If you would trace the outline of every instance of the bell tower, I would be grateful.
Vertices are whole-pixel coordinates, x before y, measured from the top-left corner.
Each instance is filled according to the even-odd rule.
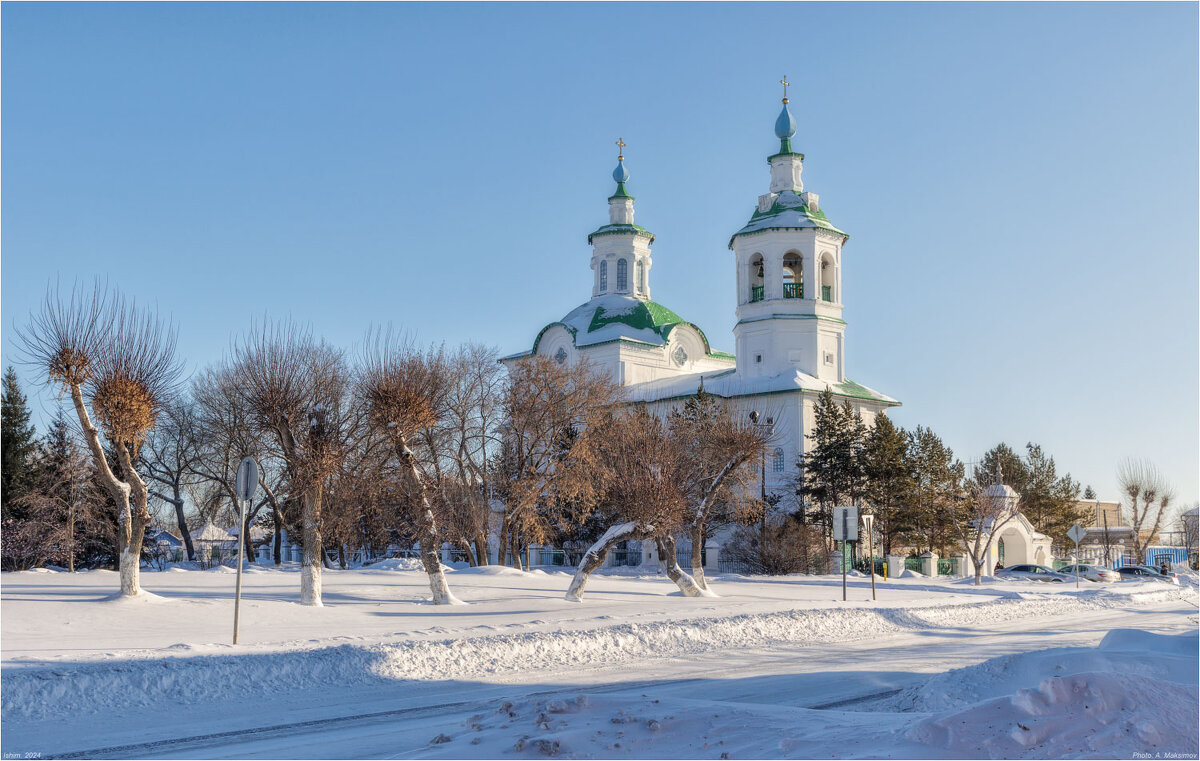
[[[760,196],[749,223],[733,235],[728,245],[735,255],[737,291],[737,323],[734,329],[738,375],[745,377],[770,377],[798,371],[833,384],[845,381],[844,344],[845,323],[842,318],[841,255],[848,235],[831,224],[820,207],[817,194],[805,191],[801,177],[804,155],[793,150],[792,141],[798,127],[789,110],[785,76],[783,106],[775,125],[775,134],[780,142],[778,152],[768,157],[771,179],[768,193]]]
[[[619,149],[618,164],[612,175],[617,185],[615,193],[609,197],[609,224],[601,227],[588,236],[588,242],[593,248],[591,267],[593,271],[593,298],[609,295],[622,295],[646,301],[650,300],[649,273],[652,263],[650,246],[654,240],[654,235],[634,223],[634,197],[627,192],[625,185],[630,176],[624,164],[623,149],[626,145],[620,137],[616,143]]]

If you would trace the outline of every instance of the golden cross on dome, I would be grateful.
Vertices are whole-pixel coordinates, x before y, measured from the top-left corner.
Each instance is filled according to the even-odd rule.
[[[790,84],[787,80],[785,74],[783,78],[780,82],[784,88],[784,96],[781,102],[785,104],[789,103],[787,96],[787,88]]]
[[[624,143],[622,138],[619,137],[615,144],[619,147],[619,160],[623,160],[623,149],[627,144]]]

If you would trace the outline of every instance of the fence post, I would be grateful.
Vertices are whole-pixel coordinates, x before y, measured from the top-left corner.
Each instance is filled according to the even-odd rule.
[[[922,572],[925,576],[934,577],[938,575],[938,554],[929,551],[921,555],[922,565]]]

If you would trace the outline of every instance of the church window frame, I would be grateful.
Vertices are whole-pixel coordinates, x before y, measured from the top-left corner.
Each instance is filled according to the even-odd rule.
[[[629,289],[628,262],[625,258],[617,259],[617,292],[627,292]]]
[[[604,294],[608,289],[608,269],[606,260],[601,260],[599,264],[599,292]]]
[[[638,294],[644,294],[646,290],[646,279],[645,262],[638,260],[635,267],[636,277],[635,281]]]

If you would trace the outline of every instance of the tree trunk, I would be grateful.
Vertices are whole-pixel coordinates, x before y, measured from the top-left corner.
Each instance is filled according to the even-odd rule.
[[[603,565],[605,558],[612,547],[622,541],[645,538],[649,533],[650,527],[642,527],[633,521],[609,528],[602,537],[593,544],[582,558],[565,597],[567,601],[582,602],[584,591],[590,574]]]
[[[119,520],[122,524],[118,531],[120,555],[119,566],[122,594],[128,596],[136,596],[140,594],[140,558],[145,529],[149,519],[148,506],[148,491],[145,484],[134,470],[128,448],[125,444],[117,443],[114,447],[122,470],[129,488]]]
[[[396,444],[398,457],[402,466],[401,473],[406,483],[411,505],[418,505],[412,518],[412,522],[416,527],[422,563],[428,576],[432,595],[432,602],[436,605],[461,603],[450,591],[441,568],[437,538],[437,527],[425,483],[417,466],[415,456],[401,435],[397,437]]]
[[[303,548],[301,574],[301,604],[322,607],[322,552],[320,528],[320,517],[323,485],[319,482],[314,482],[304,494],[302,504],[302,536]]]
[[[120,572],[121,594],[127,596],[139,595],[140,535],[138,539],[139,553],[130,567],[127,558],[128,541],[134,532],[130,505],[131,485],[118,479],[109,466],[100,442],[98,430],[93,425],[83,399],[81,386],[72,384],[70,388],[73,403],[95,465],[100,472],[102,484],[118,506],[117,547],[119,556],[118,568]]]
[[[497,564],[501,566],[507,566],[508,562],[508,514],[507,507],[501,522],[501,526],[498,539],[497,558]]]
[[[185,545],[187,561],[195,561],[195,551],[193,542],[189,530],[187,526],[183,507],[184,503],[177,493],[176,495],[177,499],[172,501],[174,508],[178,528]]]
[[[697,586],[701,589],[708,589],[706,582],[703,565],[704,531],[703,522],[698,520],[692,527],[691,536],[692,551],[691,560],[692,576]]]
[[[669,578],[676,583],[682,593],[687,597],[714,596],[710,591],[706,596],[692,577],[682,571],[677,562],[676,543],[674,536],[668,534],[655,537],[660,559],[660,563]]]
[[[489,550],[486,534],[481,533],[474,540],[475,555],[480,566],[490,565]]]
[[[273,540],[273,559],[274,565],[279,566],[282,564],[281,546],[282,542],[282,515],[276,503],[272,499],[271,506],[274,525]]]

